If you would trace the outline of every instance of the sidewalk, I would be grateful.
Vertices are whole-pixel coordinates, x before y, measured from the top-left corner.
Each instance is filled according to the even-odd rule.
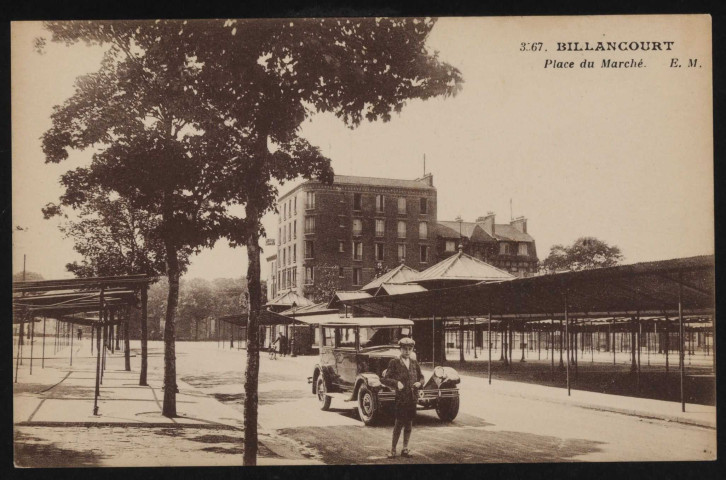
[[[467,383],[473,386],[484,395],[492,394],[530,399],[568,405],[576,407],[623,414],[644,418],[661,420],[716,429],[716,407],[694,404],[686,404],[686,412],[681,412],[681,403],[598,393],[579,390],[571,390],[571,395],[567,396],[567,389],[544,386],[534,384],[493,379],[492,384],[488,385],[488,379],[466,375],[461,375],[462,383]]]
[[[68,466],[175,466],[192,465],[199,466],[242,465],[243,414],[178,379],[177,418],[168,418],[161,415],[163,394],[161,378],[148,377],[149,386],[139,386],[138,358],[132,358],[133,371],[125,371],[123,352],[107,353],[106,368],[100,390],[98,416],[93,415],[96,357],[91,357],[88,342],[74,345],[73,366],[69,365],[68,346],[51,358],[46,357],[44,370],[36,359],[30,376],[27,357],[18,370],[18,383],[14,384],[14,425],[16,445],[16,466],[43,466],[42,452],[54,452],[56,466],[58,461]],[[284,464],[288,465],[317,463],[296,452],[282,439],[260,431],[258,465]],[[156,435],[164,435],[163,447]]]

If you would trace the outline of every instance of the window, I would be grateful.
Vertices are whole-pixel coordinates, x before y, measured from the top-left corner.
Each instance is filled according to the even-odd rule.
[[[339,267],[338,276],[341,278],[345,277],[344,276],[344,269],[343,267]]]
[[[360,211],[362,208],[362,195],[359,193],[354,193],[353,210],[356,211]]]
[[[335,329],[331,327],[322,327],[322,345],[324,346],[335,347]]]
[[[402,221],[398,221],[397,228],[397,234],[398,238],[406,238],[406,232],[407,228],[406,226],[406,222]]]
[[[278,228],[278,245],[280,245],[282,243],[281,228]]]
[[[294,243],[292,252],[293,254],[292,259],[292,263],[296,263],[296,243],[295,245]]]
[[[306,192],[306,209],[314,209],[315,207],[315,192]]]
[[[289,199],[288,202],[288,212],[290,217],[292,218],[292,199]]]
[[[376,243],[375,246],[375,257],[376,261],[383,261],[384,259],[384,244],[382,243]]]
[[[313,267],[307,266],[309,267],[305,267],[305,285],[309,285],[313,284],[314,278],[314,272]]]
[[[356,341],[356,336],[355,327],[347,327],[340,329],[339,347],[349,347],[354,348]]]
[[[284,248],[282,251],[282,266],[285,266],[286,264],[286,251]]]
[[[504,242],[500,243],[500,255],[508,255],[510,254],[509,249],[509,244]]]
[[[297,231],[296,224],[297,226],[297,221],[295,220],[293,224],[293,238],[297,239]]]
[[[376,236],[380,237],[384,236],[385,230],[385,220],[381,219],[376,219],[375,222],[375,230]]]
[[[406,245],[404,244],[398,244],[398,259],[400,260],[404,260],[405,262],[406,254]]]
[[[295,268],[293,269],[292,270],[292,287],[296,287],[297,285],[297,278],[296,272],[297,274],[297,269]]]
[[[360,219],[353,219],[353,235],[357,235],[358,236],[362,234],[362,220]]]
[[[315,232],[315,217],[313,216],[307,216],[309,217],[305,217],[305,233],[307,234],[311,234]]]
[[[420,198],[420,213],[423,214],[427,214],[428,212],[427,198]]]
[[[314,258],[314,245],[313,241],[305,241],[305,258]]]
[[[385,197],[382,195],[376,195],[376,212],[381,213],[385,212]]]
[[[424,263],[428,262],[428,246],[424,245],[420,245],[420,263]]]
[[[452,240],[447,240],[445,246],[445,251],[448,252],[452,252],[456,250],[456,242]]]
[[[406,198],[404,197],[400,197],[398,198],[397,209],[399,214],[406,214],[407,212]]]
[[[293,199],[294,211],[295,216],[297,213],[297,197],[296,195]]]
[[[428,234],[427,223],[425,222],[419,222],[419,238],[422,239],[426,239],[428,238]]]
[[[362,270],[361,268],[353,268],[353,274],[352,281],[353,285],[361,285],[361,281],[362,275],[361,276]]]
[[[339,243],[338,251],[341,253],[345,252],[344,251],[344,242],[342,241],[337,242]]]
[[[291,241],[292,237],[291,233],[292,228],[292,224],[288,224],[287,228],[288,232],[287,233],[287,237],[288,241]]]
[[[353,259],[356,260],[362,260],[362,246],[363,246],[362,242],[356,241],[357,242],[353,242]]]
[[[286,220],[287,218],[287,203],[284,203],[283,206],[283,220]]]
[[[528,247],[527,243],[519,243],[518,248],[518,255],[523,256],[527,256],[528,254]]]

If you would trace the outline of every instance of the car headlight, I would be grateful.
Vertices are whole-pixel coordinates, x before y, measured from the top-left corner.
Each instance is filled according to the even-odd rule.
[[[442,366],[438,366],[434,368],[433,375],[433,379],[436,385],[439,386],[442,384],[446,377],[446,373],[443,367]]]

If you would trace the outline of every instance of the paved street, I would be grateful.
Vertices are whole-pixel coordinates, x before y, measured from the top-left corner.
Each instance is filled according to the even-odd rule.
[[[364,427],[352,410],[353,404],[333,400],[331,411],[321,411],[308,383],[316,357],[279,358],[273,361],[263,352],[261,359],[259,410],[261,464],[313,463],[336,464],[526,462],[665,460],[703,460],[715,458],[716,429],[680,423],[687,422],[715,425],[715,408],[689,404],[684,417],[677,403],[613,396],[575,390],[569,400],[564,389],[496,380],[489,386],[484,378],[462,375],[460,414],[452,424],[441,423],[434,411],[418,412],[411,443],[413,458],[384,458],[390,446],[392,420],[375,427]],[[113,355],[102,392],[101,417],[90,416],[93,398],[86,384],[93,375],[86,364],[92,360],[82,345],[77,347],[72,369],[62,358],[49,359],[43,371],[36,362],[33,377],[27,376],[27,358],[21,368],[20,383],[15,385],[16,443],[17,453],[25,456],[27,465],[50,466],[66,459],[74,465],[240,465],[245,351],[220,347],[215,343],[178,342],[177,355],[180,385],[179,408],[184,417],[168,423],[159,415],[163,361],[161,341],[150,344],[148,391],[134,386],[140,359],[132,356],[132,373],[122,372],[122,355]],[[641,416],[600,410],[604,408],[646,413]],[[41,396],[32,392],[41,391],[58,383]],[[138,343],[132,341],[132,352],[137,353]],[[653,419],[673,416],[673,421]]]
[[[330,411],[322,412],[306,381],[317,359],[313,357],[281,358],[272,361],[263,353],[261,363],[260,386],[260,423],[264,430],[273,432],[292,440],[327,464],[342,464],[420,462],[441,463],[589,461],[677,460],[714,458],[716,431],[712,429],[584,408],[532,398],[521,398],[528,392],[519,390],[516,396],[502,385],[522,386],[501,381],[489,386],[485,379],[463,376],[461,384],[461,408],[458,418],[451,424],[440,423],[434,411],[418,412],[411,443],[413,458],[388,460],[385,456],[390,445],[392,421],[376,427],[365,427],[352,411],[353,404],[334,400]],[[242,405],[244,351],[217,349],[215,344],[188,344],[180,347],[179,372],[197,372],[179,375],[183,380],[240,409]],[[617,397],[625,407],[635,399]],[[208,355],[195,355],[191,352],[211,349]],[[680,412],[679,403],[669,403],[675,413]],[[526,386],[532,389],[552,389],[548,387]],[[573,392],[573,396],[584,395],[591,392]],[[562,396],[567,397],[564,389],[556,389]],[[705,411],[713,411],[713,407],[701,407]]]

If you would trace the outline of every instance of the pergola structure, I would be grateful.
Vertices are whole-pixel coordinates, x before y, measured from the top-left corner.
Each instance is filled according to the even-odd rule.
[[[431,320],[434,325],[448,318],[459,318],[461,332],[464,327],[464,319],[484,316],[491,336],[492,320],[498,320],[500,329],[509,330],[509,348],[511,353],[511,336],[513,326],[553,330],[564,324],[564,341],[567,354],[567,389],[570,394],[570,352],[573,347],[573,334],[588,328],[607,327],[630,333],[634,367],[643,326],[656,326],[659,322],[666,330],[677,318],[682,411],[685,411],[684,382],[684,330],[689,319],[703,323],[713,320],[715,300],[715,264],[713,255],[694,257],[529,277],[493,283],[485,283],[374,297],[356,298],[341,300],[348,306],[368,312],[372,315]],[[491,383],[491,341],[489,345],[489,380]],[[714,361],[715,365],[715,339],[714,335]],[[432,341],[434,350],[437,342]]]
[[[43,344],[41,356],[41,368],[45,363],[46,322],[49,318],[56,321],[55,347],[62,343],[72,345],[74,336],[73,325],[90,326],[92,334],[91,349],[93,355],[93,335],[96,334],[96,378],[93,413],[98,416],[98,398],[105,368],[106,350],[114,351],[120,347],[121,326],[123,328],[126,370],[130,370],[130,357],[128,324],[130,308],[141,306],[141,362],[140,385],[146,385],[147,365],[147,287],[157,278],[145,275],[129,275],[53,280],[13,282],[13,324],[20,324],[15,380],[17,383],[17,371],[22,361],[23,333],[25,324],[30,324],[31,345],[30,370],[32,375],[33,357],[33,342],[35,323],[43,321]],[[70,358],[71,366],[73,351],[71,347]]]

